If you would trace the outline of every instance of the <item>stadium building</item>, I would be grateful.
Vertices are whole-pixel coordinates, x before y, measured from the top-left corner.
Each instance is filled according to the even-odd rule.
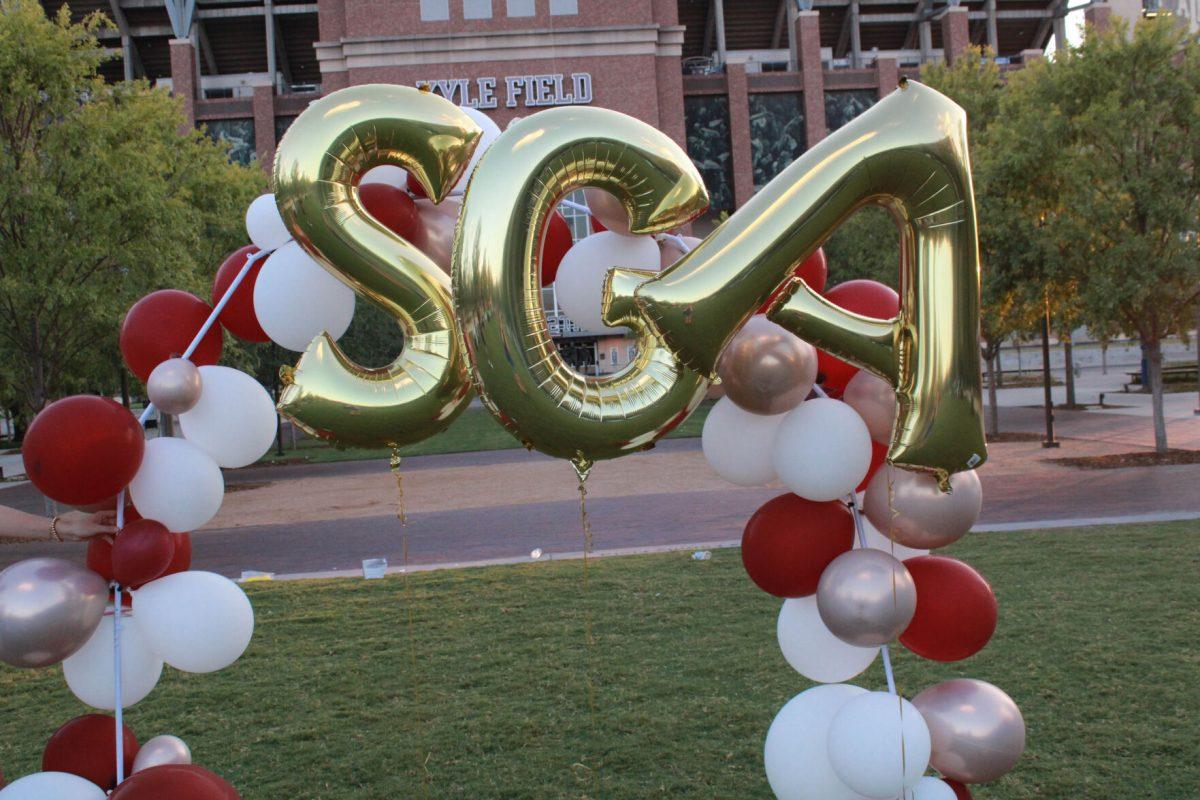
[[[1052,38],[1065,42],[1067,0],[315,0],[75,0],[70,5],[76,17],[100,10],[116,23],[101,35],[116,57],[104,66],[108,80],[145,78],[181,97],[190,120],[231,145],[232,158],[269,164],[283,131],[314,98],[347,86],[375,82],[426,85],[457,103],[483,109],[501,125],[551,105],[588,104],[619,110],[652,124],[683,144],[704,175],[715,214],[734,210],[806,149],[896,88],[900,75],[918,78],[924,63],[957,58],[969,45],[987,45],[1007,70],[1042,55]],[[604,372],[622,368],[633,352],[626,344],[595,336],[552,313],[551,328],[580,368]],[[586,218],[571,219],[577,235],[586,232]],[[1103,2],[1087,11],[1094,17],[1111,12]],[[44,0],[48,11],[56,10],[61,0]]]

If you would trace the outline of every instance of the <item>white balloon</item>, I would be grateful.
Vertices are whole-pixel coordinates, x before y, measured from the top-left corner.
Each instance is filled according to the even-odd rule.
[[[392,186],[403,190],[407,188],[408,172],[402,168],[389,164],[385,164],[373,168],[363,173],[359,181],[359,186],[374,184],[380,184]]]
[[[221,366],[201,366],[202,391],[198,403],[190,410],[180,415],[179,420],[183,435],[210,455],[221,467],[230,468],[242,467],[253,463],[269,450],[275,437],[277,421],[274,403],[264,387],[248,374],[232,368]]]
[[[183,671],[202,673],[213,672],[227,667],[239,658],[248,646],[253,634],[254,616],[250,601],[239,586],[223,576],[203,571],[189,571],[165,576],[145,585],[133,593],[133,620],[150,648],[168,664]]]
[[[768,782],[778,800],[862,800],[862,796],[845,785],[834,771],[829,759],[828,734],[832,720],[846,703],[867,692],[860,687],[838,684],[813,687],[791,699],[778,713],[768,731],[764,748],[764,760]]]
[[[216,515],[223,501],[224,483],[219,466],[206,452],[191,442],[180,438],[161,437],[147,441],[141,466],[129,486],[130,498],[144,518],[157,521],[173,532],[189,532],[201,527]]]
[[[830,727],[828,747],[830,761],[835,772],[846,785],[870,798],[896,798],[918,782],[928,767],[931,750],[930,732],[920,712],[908,700],[883,692],[872,692],[849,700],[837,713]]]
[[[954,790],[942,779],[929,776],[925,776],[904,793],[903,800],[957,800],[957,796]]]
[[[60,772],[39,772],[20,778],[0,790],[0,800],[105,800],[106,793],[92,782],[72,774]]]
[[[261,250],[269,251],[274,250],[291,241],[292,237],[279,212],[273,194],[264,194],[255,199],[247,209],[245,222],[248,235],[252,243]]]
[[[660,254],[657,242],[651,236],[627,236],[607,231],[590,235],[572,245],[560,263],[555,282],[555,291],[558,303],[564,313],[581,328],[594,333],[612,332],[618,329],[607,327],[603,322],[601,302],[604,281],[611,268],[620,267],[656,271],[660,270]]]
[[[63,662],[63,672],[68,686],[74,695],[85,704],[101,710],[114,710],[116,706],[114,688],[113,616],[105,616],[93,635],[82,648]],[[132,706],[149,695],[159,681],[164,663],[147,645],[142,635],[128,616],[122,618],[121,643],[122,707]]]
[[[268,257],[259,274],[254,286],[254,310],[260,324],[271,340],[283,347],[298,352],[306,350],[313,338],[326,331],[335,341],[344,334],[354,316],[355,292],[322,267],[295,242],[290,242]]]
[[[467,115],[471,117],[482,130],[482,135],[462,176],[451,192],[462,194],[465,191],[470,178],[481,157],[496,139],[501,135],[501,131],[497,124],[483,112],[471,107],[460,107]]]
[[[863,525],[867,547],[881,550],[892,554],[897,560],[904,561],[908,559],[929,554],[930,550],[914,549],[897,543],[880,533],[864,514],[860,514],[860,518]],[[856,547],[861,546],[856,535],[855,542]]]
[[[878,653],[878,648],[860,647],[848,644],[835,636],[825,625],[819,614],[815,595],[784,600],[777,623],[777,636],[782,653],[790,666],[806,678],[821,683],[837,683],[848,680],[862,673],[873,663]]]
[[[724,479],[740,486],[761,486],[774,481],[776,476],[771,457],[772,448],[780,424],[786,415],[760,415],[743,410],[726,397],[722,397],[711,410],[702,429],[702,450],[710,466]]]
[[[818,502],[834,500],[853,492],[867,474],[872,454],[870,434],[861,417],[851,408],[841,401],[824,398],[806,400],[784,416],[774,442],[773,463],[779,479],[792,491],[801,497]]]

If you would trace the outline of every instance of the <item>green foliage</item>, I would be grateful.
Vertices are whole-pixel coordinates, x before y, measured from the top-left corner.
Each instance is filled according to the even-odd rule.
[[[116,335],[125,309],[149,290],[171,287],[191,290],[207,298],[212,274],[225,253],[244,242],[241,221],[245,206],[265,185],[261,170],[229,164],[225,148],[186,126],[179,102],[142,82],[106,86],[95,71],[106,56],[93,33],[107,22],[97,14],[73,25],[65,8],[52,20],[34,0],[4,0],[0,5],[0,381],[27,416],[35,412],[48,400],[73,391],[115,388],[119,375]]]
[[[872,279],[897,289],[899,257],[898,229],[889,212],[879,206],[867,206],[856,212],[831,235],[823,245],[829,268],[829,286],[855,279]]]

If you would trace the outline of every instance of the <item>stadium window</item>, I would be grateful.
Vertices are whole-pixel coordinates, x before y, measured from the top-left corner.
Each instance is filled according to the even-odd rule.
[[[420,0],[420,13],[422,21],[445,21],[449,20],[449,0]]]
[[[492,0],[463,0],[463,13],[465,19],[490,19],[492,16]]]
[[[610,349],[610,360],[613,365],[619,364],[619,355],[618,350],[615,346]]]
[[[637,345],[629,345],[627,348],[627,358],[628,362],[632,363],[635,359],[637,354]]]
[[[578,14],[578,0],[550,0],[550,15],[573,15]]]
[[[508,17],[530,17],[535,16],[535,0],[506,0],[506,9]]]

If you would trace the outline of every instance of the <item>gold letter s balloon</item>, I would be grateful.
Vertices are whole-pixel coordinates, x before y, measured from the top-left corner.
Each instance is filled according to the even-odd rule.
[[[359,293],[384,308],[403,329],[404,347],[395,361],[383,368],[367,369],[353,363],[326,334],[316,337],[288,377],[278,407],[309,433],[343,444],[397,446],[422,440],[444,429],[466,405],[471,394],[466,362],[455,326],[448,277],[426,255],[372,218],[359,202],[356,181],[363,171],[387,163],[409,170],[434,201],[440,201],[460,177],[482,132],[467,115],[446,99],[405,86],[364,85],[341,90],[314,102],[292,125],[280,145],[275,164],[275,195],[283,218],[302,248]]]
[[[899,466],[935,472],[945,489],[950,473],[978,467],[987,457],[982,422],[979,329],[980,292],[975,207],[967,150],[965,112],[945,96],[920,84],[908,83],[801,156],[697,247],[669,269],[633,290],[635,299],[675,353],[688,366],[710,376],[726,343],[748,318],[818,245],[854,211],[871,202],[889,208],[901,231],[900,315],[884,323],[846,312],[820,297],[798,278],[775,303],[768,317],[802,338],[887,379],[898,391],[898,412],[888,459]],[[630,296],[617,287],[613,300],[627,302]]]
[[[685,418],[704,395],[708,381],[680,364],[630,303],[610,305],[606,322],[630,327],[638,337],[636,359],[613,376],[591,377],[577,373],[563,361],[547,330],[539,278],[539,239],[547,216],[562,195],[586,185],[603,188],[618,198],[632,219],[631,232],[641,234],[666,230],[689,221],[708,205],[700,174],[679,147],[664,134],[626,115],[603,109],[578,107],[547,110],[514,124],[489,147],[472,176],[457,235],[453,262],[454,296],[462,331],[483,399],[500,421],[528,446],[582,465],[646,448]],[[650,274],[627,270],[605,291],[627,295]]]

